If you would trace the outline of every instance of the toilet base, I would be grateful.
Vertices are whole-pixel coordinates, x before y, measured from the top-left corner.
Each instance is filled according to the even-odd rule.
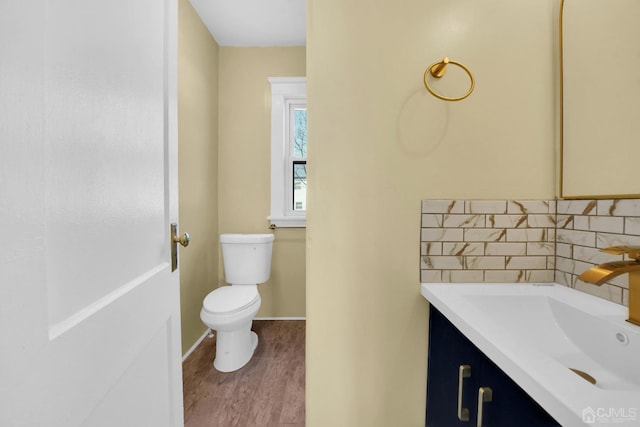
[[[251,359],[258,344],[258,337],[256,333],[250,330],[252,322],[249,322],[245,327],[232,331],[217,331],[216,352],[215,358],[213,364],[215,369],[221,372],[230,372],[238,370],[247,364]]]

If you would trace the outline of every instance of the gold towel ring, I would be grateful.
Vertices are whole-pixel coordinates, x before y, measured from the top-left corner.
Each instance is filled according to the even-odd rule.
[[[430,65],[425,71],[423,79],[425,87],[433,96],[445,101],[459,101],[464,99],[472,93],[475,87],[475,80],[470,70],[466,66],[459,62],[451,60],[446,57],[441,61],[436,62]],[[469,90],[463,95],[459,97],[446,97],[435,92],[428,84],[428,76],[429,72],[434,78],[441,78],[446,72],[446,66],[449,64],[454,64],[461,68],[466,72],[470,79],[471,84]]]

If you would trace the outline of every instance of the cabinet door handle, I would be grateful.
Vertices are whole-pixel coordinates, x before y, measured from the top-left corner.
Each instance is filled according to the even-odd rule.
[[[478,391],[478,398],[477,421],[477,427],[483,427],[483,407],[485,402],[492,402],[492,389],[489,387],[480,387]]]
[[[471,377],[471,369],[470,365],[460,365],[459,368],[458,394],[457,414],[460,421],[469,421],[469,408],[462,408],[463,392],[463,387],[464,379]]]

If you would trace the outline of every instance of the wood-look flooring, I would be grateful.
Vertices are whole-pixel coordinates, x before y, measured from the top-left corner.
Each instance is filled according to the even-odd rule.
[[[215,370],[212,363],[215,353],[215,338],[206,338],[187,359],[183,364],[183,375],[185,422],[185,427],[304,427],[305,404],[305,321],[270,320],[254,320],[252,329],[258,334],[259,342],[253,357],[247,365],[237,371],[229,373],[222,373]]]

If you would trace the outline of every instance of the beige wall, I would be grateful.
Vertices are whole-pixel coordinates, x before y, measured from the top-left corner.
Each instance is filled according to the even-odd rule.
[[[506,199],[510,198],[547,199],[555,197],[554,157],[556,104],[554,97],[556,3],[525,0],[515,2],[488,0],[482,2],[411,0],[401,3],[375,1],[309,0],[307,53],[309,172],[307,251],[307,426],[423,426],[426,389],[427,303],[419,294],[420,200],[442,198]],[[421,79],[426,66],[447,55],[468,65],[477,79],[476,90],[466,101],[448,104],[425,93]],[[457,81],[453,68],[441,85],[453,84],[466,91],[465,80]]]
[[[187,0],[179,0],[178,70],[179,134],[179,205],[180,229],[191,233],[190,247],[180,249],[181,306],[182,320],[182,342],[183,354],[202,335],[206,328],[200,320],[199,314],[204,296],[216,287],[218,274],[218,243],[217,196],[218,84],[218,46]]]
[[[271,114],[270,87],[267,78],[273,76],[306,76],[305,47],[285,47],[251,48],[220,47],[219,112],[219,232],[269,233],[267,217],[270,213],[270,122]],[[301,230],[277,230],[275,234],[271,279],[259,288],[263,303],[257,317],[294,317],[305,316],[305,232]],[[219,272],[220,283],[225,282],[221,266]]]

